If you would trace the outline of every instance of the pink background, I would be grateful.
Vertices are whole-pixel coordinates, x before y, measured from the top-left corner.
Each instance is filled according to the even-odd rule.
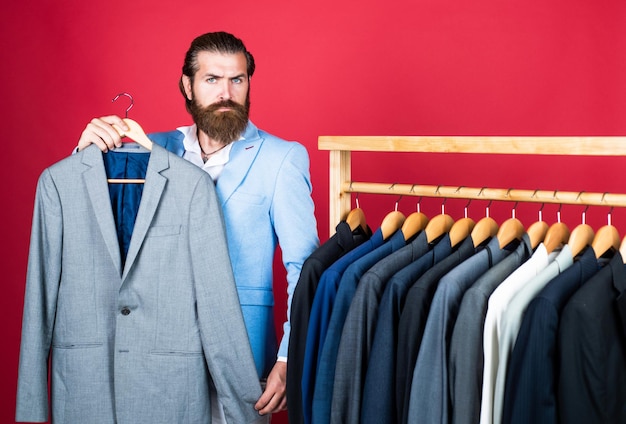
[[[136,98],[130,115],[148,132],[166,130],[191,123],[177,87],[183,56],[192,38],[207,31],[226,30],[241,37],[255,56],[258,70],[252,81],[252,120],[260,127],[281,137],[300,141],[309,149],[320,240],[328,239],[328,152],[317,150],[318,135],[626,135],[626,3],[621,0],[529,0],[523,1],[477,0],[259,1],[241,0],[236,2],[116,0],[103,2],[26,0],[5,4],[0,19],[0,58],[3,140],[0,166],[3,207],[0,213],[7,232],[1,248],[5,293],[0,300],[3,316],[0,385],[0,423],[13,422],[22,307],[32,210],[37,178],[44,168],[69,155],[86,123],[95,116],[124,113],[126,100],[110,103],[115,95],[126,90]],[[495,157],[435,154],[354,154],[354,179],[394,183],[605,192],[626,192],[621,180],[624,158]],[[374,230],[398,199],[387,196],[362,195],[358,200]],[[538,204],[519,204],[516,215],[527,225],[537,220]],[[608,208],[591,207],[586,221],[596,228],[607,223]],[[572,228],[581,221],[581,207],[562,206],[562,220]],[[490,215],[500,221],[511,216],[511,203],[493,202]],[[445,204],[453,218],[462,217],[465,200],[450,200]],[[621,235],[626,235],[625,211],[616,209],[611,216]],[[420,209],[431,216],[440,212],[440,203],[424,198]],[[398,208],[407,215],[415,210],[417,199],[404,197]],[[475,220],[483,216],[485,205],[475,201],[468,211]],[[543,216],[550,223],[556,220],[556,205],[545,205]],[[273,422],[286,422],[286,414],[280,414]]]

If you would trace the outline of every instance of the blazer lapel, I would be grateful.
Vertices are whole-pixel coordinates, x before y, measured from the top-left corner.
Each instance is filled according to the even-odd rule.
[[[151,223],[156,211],[166,184],[167,178],[161,175],[161,172],[169,167],[169,160],[167,151],[154,143],[150,156],[143,190],[139,208],[135,222],[132,235],[122,276],[122,283],[123,283],[134,263]]]
[[[244,139],[234,142],[230,154],[229,162],[225,167],[216,184],[216,188],[222,207],[226,203],[245,178],[261,147],[263,140],[259,135],[258,130],[250,121],[246,130],[243,135]]]
[[[113,215],[105,170],[101,152],[95,145],[87,148],[83,151],[82,163],[89,167],[82,175],[93,208],[96,221],[100,229],[101,233],[117,272],[121,277],[121,256],[118,241],[115,223]]]

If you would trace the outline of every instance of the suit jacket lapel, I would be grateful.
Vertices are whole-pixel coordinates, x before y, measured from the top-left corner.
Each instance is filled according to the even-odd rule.
[[[139,208],[135,222],[122,277],[122,283],[123,283],[133,265],[142,244],[155,214],[166,184],[167,178],[161,175],[161,172],[169,167],[169,160],[167,151],[155,144],[150,155],[145,181]]]
[[[82,160],[83,164],[89,166],[82,175],[85,183],[89,198],[92,204],[96,221],[100,229],[101,233],[117,272],[121,277],[121,256],[118,241],[115,223],[113,216],[110,197],[106,180],[107,179],[101,152],[96,146],[91,146],[84,150]]]
[[[239,186],[246,176],[261,147],[263,140],[259,135],[258,130],[250,121],[244,135],[244,139],[234,142],[230,154],[229,162],[225,167],[217,182],[216,188],[222,207],[227,202],[230,197]]]

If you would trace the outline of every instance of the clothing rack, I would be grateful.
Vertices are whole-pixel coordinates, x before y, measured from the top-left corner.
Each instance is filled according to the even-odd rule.
[[[589,137],[567,136],[321,136],[318,139],[318,149],[329,151],[330,235],[334,233],[336,223],[345,218],[351,207],[351,193],[365,193],[401,196],[413,196],[549,203],[620,207],[626,207],[626,194],[543,190],[509,189],[482,187],[476,188],[460,186],[441,186],[410,184],[394,184],[375,182],[360,182],[351,180],[351,151],[378,152],[449,153],[580,156],[626,156],[626,137],[618,136],[595,136]]]

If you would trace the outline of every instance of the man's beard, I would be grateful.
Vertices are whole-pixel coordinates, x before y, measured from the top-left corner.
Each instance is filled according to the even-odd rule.
[[[205,107],[200,106],[194,97],[190,105],[190,112],[197,127],[212,139],[222,143],[227,144],[239,139],[247,126],[250,106],[249,96],[247,96],[244,106],[231,100],[226,100],[215,103]],[[232,109],[228,111],[218,111],[224,107]]]

